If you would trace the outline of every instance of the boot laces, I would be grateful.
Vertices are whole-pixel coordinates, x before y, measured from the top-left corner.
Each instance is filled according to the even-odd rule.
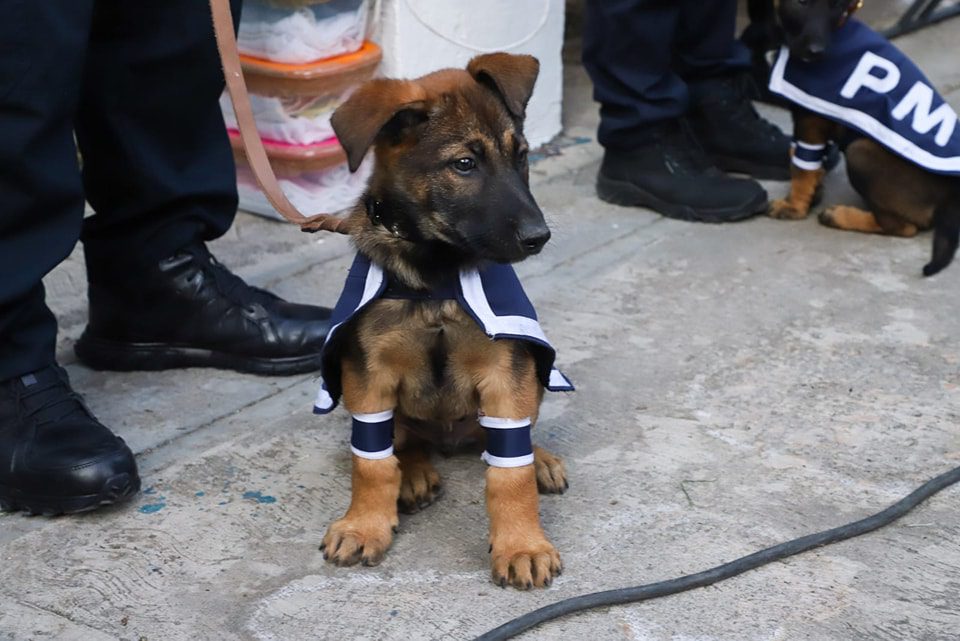
[[[86,417],[92,417],[92,413],[88,409],[81,396],[72,389],[63,374],[57,370],[57,376],[55,380],[27,385],[19,391],[18,398],[22,416],[33,419],[38,425],[61,421],[75,415]]]
[[[665,126],[659,135],[659,142],[662,148],[665,161],[674,173],[682,172],[701,173],[714,169],[714,165],[699,142],[689,122],[685,119],[680,119],[679,121]]]
[[[214,286],[224,298],[240,306],[247,308],[257,304],[265,305],[278,299],[275,295],[262,289],[250,285],[219,262],[205,247],[202,246],[198,249],[192,248],[185,251],[193,257],[194,265],[212,278]]]

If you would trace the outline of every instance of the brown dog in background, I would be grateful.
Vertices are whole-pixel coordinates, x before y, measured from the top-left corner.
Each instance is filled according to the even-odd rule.
[[[930,172],[897,156],[871,138],[858,135],[844,149],[849,182],[866,202],[869,209],[840,205],[829,207],[818,215],[822,224],[843,230],[911,237],[921,230],[934,229],[932,260],[923,268],[923,275],[933,275],[948,265],[955,254],[960,236],[960,178]],[[775,16],[792,56],[805,60],[815,59],[828,48],[832,32],[860,5],[860,0],[753,0],[754,3],[772,2]],[[772,202],[769,214],[777,219],[801,219],[807,216],[820,196],[824,169],[805,170],[793,165],[790,192],[786,198]],[[842,125],[798,107],[793,110],[795,141],[812,146],[821,146],[853,137]]]
[[[415,80],[376,79],[363,85],[334,114],[332,123],[354,171],[370,147],[375,147],[374,166],[366,194],[349,215],[352,236],[360,253],[409,290],[425,291],[482,262],[512,263],[539,252],[551,235],[528,186],[527,144],[521,127],[540,66],[532,56],[489,54],[473,58],[465,70],[444,69]],[[376,565],[383,558],[398,524],[398,508],[415,512],[436,498],[441,479],[429,459],[432,443],[483,438],[476,416],[529,417],[534,424],[543,394],[531,345],[521,340],[491,339],[455,300],[426,297],[412,300],[376,299],[345,325],[340,358],[343,402],[354,417],[394,411],[394,454],[377,460],[352,456],[352,500],[344,517],[331,524],[322,542],[324,558],[339,565]],[[561,459],[534,447],[534,463],[516,467],[490,467],[485,475],[493,581],[523,589],[547,586],[561,570],[561,558],[540,527],[537,491],[562,493],[568,484]]]

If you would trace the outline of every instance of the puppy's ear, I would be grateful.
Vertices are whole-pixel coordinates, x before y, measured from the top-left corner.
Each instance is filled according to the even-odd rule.
[[[348,100],[339,106],[331,117],[331,124],[341,145],[346,152],[350,171],[356,171],[368,150],[382,130],[395,119],[401,127],[424,119],[426,115],[425,91],[415,82],[407,80],[375,79],[364,84],[355,91]]]
[[[501,96],[508,110],[515,117],[521,119],[525,116],[525,109],[532,94],[539,71],[539,62],[535,57],[528,55],[516,55],[499,52],[474,57],[467,65],[467,70],[477,82],[488,85]]]

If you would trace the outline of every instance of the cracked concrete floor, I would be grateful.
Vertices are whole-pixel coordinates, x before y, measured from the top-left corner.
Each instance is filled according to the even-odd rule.
[[[327,525],[347,508],[349,487],[348,420],[342,411],[322,419],[309,414],[316,383],[313,376],[271,379],[205,370],[120,374],[93,373],[77,365],[69,348],[85,322],[83,266],[77,253],[46,280],[62,324],[61,357],[95,411],[140,453],[145,492],[127,505],[74,518],[0,517],[0,639],[467,639],[513,616],[566,596],[691,573],[782,540],[857,519],[899,498],[925,479],[960,463],[960,351],[956,299],[960,266],[926,281],[918,275],[929,253],[929,236],[908,240],[839,233],[809,221],[789,223],[760,218],[727,227],[688,224],[601,203],[592,194],[600,148],[587,141],[533,166],[534,189],[556,232],[545,252],[519,269],[577,393],[547,396],[535,439],[567,459],[571,491],[541,500],[545,528],[564,556],[566,571],[549,590],[525,593],[498,589],[489,582],[482,464],[474,453],[439,460],[446,495],[423,513],[402,518],[400,534],[382,566],[341,570],[325,564],[316,548]],[[593,612],[530,632],[524,639],[667,640],[956,640],[960,623],[960,489],[951,488],[890,528],[752,572],[715,586],[640,605]],[[221,258],[250,281],[300,301],[331,303],[338,292],[352,251],[341,237],[303,235],[289,227],[243,215],[229,235],[214,244]],[[960,19],[900,40],[957,106],[960,69],[944,51],[954,50]],[[597,115],[572,40],[567,62],[566,136],[593,138]],[[839,170],[829,177],[828,201],[854,199]],[[785,185],[770,183],[771,196],[782,194]],[[786,114],[766,110],[783,125]]]

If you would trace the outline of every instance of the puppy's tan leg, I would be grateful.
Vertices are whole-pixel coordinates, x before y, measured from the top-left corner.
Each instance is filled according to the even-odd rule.
[[[401,471],[401,484],[399,496],[399,507],[402,512],[409,514],[415,513],[433,503],[439,495],[441,488],[441,480],[439,474],[430,461],[430,451],[429,444],[413,435],[402,427],[402,423],[398,421],[396,442],[397,454]]]
[[[918,231],[915,225],[896,216],[879,212],[874,213],[855,207],[838,205],[829,208],[820,214],[819,220],[822,224],[842,230],[891,235],[905,237],[914,237]]]
[[[371,566],[379,564],[392,541],[392,534],[398,525],[397,505],[401,481],[401,471],[397,456],[391,455],[384,459],[371,460],[353,455],[352,460],[352,493],[350,505],[344,517],[330,525],[321,546],[324,558],[338,565],[352,565],[358,562]],[[396,384],[389,371],[357,373],[358,369],[345,362],[343,366],[343,396],[346,407],[354,414],[371,414],[395,408],[396,403]]]
[[[790,192],[786,198],[772,201],[768,214],[773,218],[794,220],[806,218],[821,186],[825,171],[821,168],[803,169],[792,162]],[[825,146],[835,132],[836,126],[820,117],[808,112],[799,112],[794,114],[794,139],[800,143],[815,146]]]
[[[547,540],[540,523],[537,477],[534,463],[518,467],[489,467],[486,476],[486,497],[489,517],[493,581],[502,587],[509,584],[521,589],[548,586],[563,567],[557,549]],[[488,369],[479,387],[481,409],[486,416],[518,419],[529,417],[535,422],[542,393],[531,357],[518,369],[512,348],[498,350],[493,366]]]
[[[545,494],[563,494],[569,486],[563,461],[558,457],[543,448],[534,446],[534,463],[539,492]]]
[[[771,217],[784,220],[797,220],[807,218],[816,193],[821,183],[825,173],[823,169],[804,170],[792,165],[791,174],[790,194],[784,199],[778,199],[771,202],[769,213]]]
[[[821,224],[838,229],[868,233],[882,233],[882,229],[878,223],[873,213],[851,206],[837,205],[828,208],[819,215],[818,219]]]

